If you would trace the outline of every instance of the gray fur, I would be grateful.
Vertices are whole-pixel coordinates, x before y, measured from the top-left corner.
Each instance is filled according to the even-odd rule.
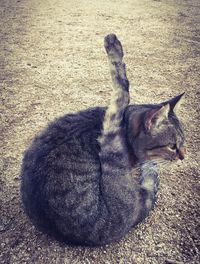
[[[83,245],[96,246],[107,244],[119,240],[133,227],[143,220],[154,206],[158,187],[158,179],[157,166],[159,156],[164,160],[173,160],[179,157],[179,149],[183,147],[184,137],[181,125],[174,113],[173,108],[180,99],[166,102],[156,105],[129,105],[129,85],[123,60],[123,52],[121,44],[115,35],[111,34],[105,38],[105,46],[109,61],[114,90],[110,105],[106,108],[99,107],[73,114],[67,115],[56,120],[47,127],[41,134],[37,136],[24,156],[21,174],[22,178],[21,191],[24,208],[34,225],[43,231],[67,243]],[[140,180],[137,180],[133,170],[139,165],[141,169]]]

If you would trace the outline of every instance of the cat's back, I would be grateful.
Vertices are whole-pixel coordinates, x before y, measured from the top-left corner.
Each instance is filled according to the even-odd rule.
[[[46,225],[59,216],[67,218],[70,212],[73,208],[78,213],[80,201],[85,201],[85,214],[91,205],[91,191],[98,193],[98,178],[100,167],[98,155],[99,151],[98,137],[100,136],[105,109],[103,108],[92,108],[85,111],[82,111],[76,114],[72,114],[66,115],[54,121],[39,135],[35,138],[31,146],[26,152],[24,156],[21,175],[22,179],[21,191],[23,203],[26,211],[33,222],[37,225],[42,226]],[[70,215],[68,223],[74,221],[72,216]],[[84,216],[84,211],[79,213]],[[74,220],[78,217],[74,215]],[[93,201],[96,198],[92,197]]]
[[[95,108],[91,108],[84,111],[81,111],[75,114],[68,114],[57,119],[52,122],[38,135],[34,139],[30,147],[26,151],[24,157],[23,163],[30,161],[41,161],[45,159],[50,153],[56,151],[60,148],[67,145],[69,151],[75,151],[76,148],[79,147],[84,151],[90,151],[90,146],[91,148],[96,141],[101,132],[102,127],[102,123],[105,111],[105,109],[100,107]],[[87,144],[88,142],[89,140],[91,144]],[[70,148],[72,144],[74,148]]]

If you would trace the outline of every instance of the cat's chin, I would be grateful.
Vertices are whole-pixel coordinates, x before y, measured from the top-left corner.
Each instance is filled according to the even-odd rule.
[[[155,162],[159,165],[163,165],[165,166],[174,164],[178,164],[179,165],[183,163],[183,160],[182,160],[178,158],[170,158],[168,159],[164,159],[154,160],[154,162]]]

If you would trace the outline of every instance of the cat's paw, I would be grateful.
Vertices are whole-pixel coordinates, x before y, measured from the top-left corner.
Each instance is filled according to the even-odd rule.
[[[104,40],[104,46],[108,55],[109,59],[111,59],[112,62],[117,62],[122,61],[123,55],[123,51],[122,46],[120,42],[115,34],[110,34],[106,36]]]

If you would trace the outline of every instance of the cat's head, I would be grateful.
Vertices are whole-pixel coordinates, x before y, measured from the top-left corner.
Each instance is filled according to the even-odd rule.
[[[185,139],[183,129],[181,123],[177,117],[176,114],[181,102],[183,94],[177,96],[170,100],[157,105],[150,105],[130,106],[129,113],[128,136],[129,142],[135,154],[139,161],[154,160],[158,160],[162,159],[171,161],[180,159],[180,160],[184,159],[185,150],[184,147],[184,143]]]

